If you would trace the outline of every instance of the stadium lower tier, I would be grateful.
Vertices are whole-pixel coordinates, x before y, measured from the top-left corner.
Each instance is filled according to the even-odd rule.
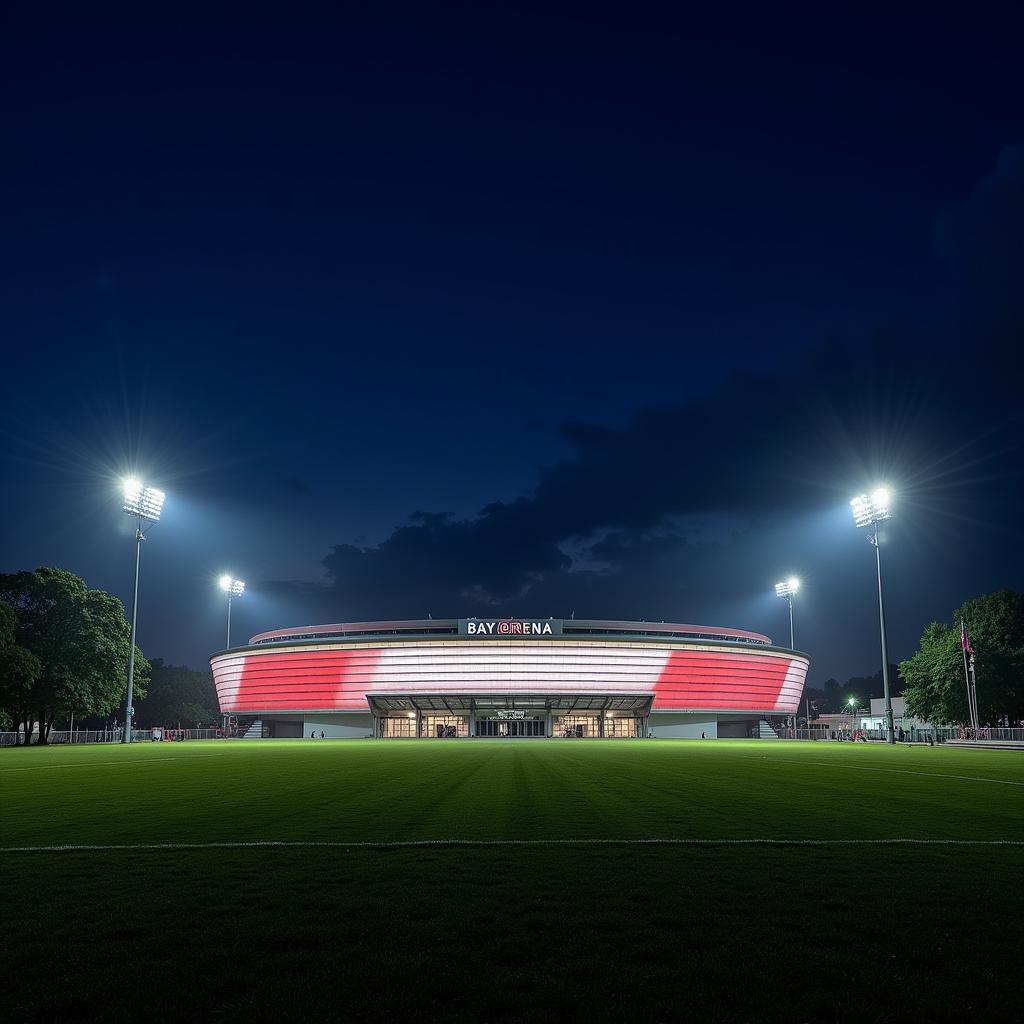
[[[277,713],[258,716],[252,723],[245,721],[242,731],[249,738],[306,739],[344,739],[367,738],[392,739],[466,739],[471,738],[546,739],[619,739],[652,738],[700,739],[757,737],[766,734],[758,716],[713,714],[651,712],[645,716],[612,712],[563,713],[539,711],[511,719],[483,711],[472,714],[439,714],[427,712],[376,716],[368,713],[320,713],[299,717]]]
[[[213,655],[211,661],[221,710],[225,715],[253,719],[250,735],[302,738],[598,738],[747,736],[757,729],[761,717],[797,713],[809,662],[804,654],[766,644],[669,639],[633,640],[600,636],[518,639],[448,637],[259,643]]]

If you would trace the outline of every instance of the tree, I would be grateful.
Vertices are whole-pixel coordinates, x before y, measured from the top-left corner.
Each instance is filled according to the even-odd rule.
[[[917,717],[936,722],[966,722],[970,720],[960,634],[960,621],[964,621],[975,655],[979,715],[983,723],[997,721],[1005,716],[1014,722],[1024,717],[1024,595],[1005,589],[967,602],[953,613],[952,623],[931,622],[924,628],[919,650],[909,659],[900,663],[900,673],[906,684],[905,694],[908,712]]]
[[[198,671],[185,666],[165,665],[162,659],[155,659],[151,665],[151,676],[146,696],[138,708],[139,723],[144,726],[170,726],[180,721],[196,726],[218,723],[220,713],[211,671]]]
[[[33,684],[41,672],[41,664],[36,656],[17,643],[16,632],[17,619],[13,610],[5,604],[0,604],[0,720],[0,727],[6,728],[11,724],[21,724],[27,715]]]
[[[63,569],[43,567],[36,570],[0,575],[0,601],[16,613],[16,641],[38,659],[39,671],[17,711],[28,741],[34,721],[39,723],[39,743],[46,743],[55,717],[59,714],[104,714],[116,707],[126,693],[130,629],[121,602],[110,594],[88,588],[81,578]],[[135,686],[140,697],[144,695],[150,666],[137,648]]]

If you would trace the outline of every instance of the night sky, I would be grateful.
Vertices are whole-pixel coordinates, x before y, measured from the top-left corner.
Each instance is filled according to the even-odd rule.
[[[224,598],[214,581],[225,570],[248,581],[234,612],[235,642],[265,628],[365,618],[512,614],[651,619],[739,626],[788,640],[787,613],[772,584],[798,573],[797,646],[812,655],[812,682],[879,669],[873,553],[850,519],[848,498],[885,480],[898,496],[883,550],[893,660],[909,656],[925,623],[986,590],[1024,586],[1020,347],[1024,334],[1024,27],[1011,8],[962,9],[960,21],[789,8],[756,13],[716,4],[716,21],[671,8],[469,4],[336,12],[330,22],[277,10],[286,21],[185,21],[170,7],[152,24],[126,19],[3,23],[0,257],[0,571],[59,564],[129,601],[133,565],[132,522],[120,512],[119,477],[132,470],[168,492],[164,518],[144,546],[139,641],[148,655],[200,667],[223,642]]]

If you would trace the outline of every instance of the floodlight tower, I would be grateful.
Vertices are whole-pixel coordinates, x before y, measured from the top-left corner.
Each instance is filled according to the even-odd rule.
[[[800,589],[800,579],[792,575],[786,580],[775,585],[775,592],[778,597],[786,599],[789,606],[789,610],[791,641],[791,649],[795,649],[794,619],[793,616],[793,595]]]
[[[150,525],[159,521],[165,498],[164,491],[146,485],[135,477],[123,480],[124,501],[122,510],[136,519],[136,552],[128,681],[125,717],[125,731],[122,742],[130,744],[133,712],[133,691],[137,622],[137,614],[141,544]]]
[[[776,596],[788,600],[789,609],[791,649],[795,649],[794,618],[793,607],[793,595],[799,590],[800,581],[796,576],[792,576],[775,585]],[[798,719],[798,712],[793,714],[793,738],[797,739]]]
[[[233,599],[240,597],[244,593],[245,585],[243,581],[234,579],[229,575],[225,574],[219,578],[219,587],[227,593],[227,648],[231,648],[231,608]]]
[[[895,744],[895,732],[888,671],[888,661],[878,529],[879,524],[891,518],[891,493],[886,487],[878,487],[870,495],[862,494],[851,500],[851,509],[856,527],[868,529],[868,540],[875,548],[879,612],[883,687],[885,707],[887,742]]]

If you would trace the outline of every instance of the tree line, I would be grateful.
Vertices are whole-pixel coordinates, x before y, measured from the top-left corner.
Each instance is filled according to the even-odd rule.
[[[83,579],[64,569],[43,567],[35,570],[0,575],[0,729],[17,729],[24,744],[37,734],[37,742],[46,745],[55,722],[67,723],[72,716],[84,726],[101,725],[124,709],[131,633],[122,602],[111,594],[88,587]],[[219,715],[211,674],[166,664],[158,659],[151,664],[136,646],[134,690],[136,726],[183,724],[200,725],[217,723]]]
[[[800,709],[801,718],[806,708],[806,702],[809,698],[812,714],[812,719],[822,714],[839,713],[848,711],[848,699],[856,699],[860,707],[867,708],[872,698],[881,698],[884,694],[882,674],[881,670],[870,676],[853,676],[842,682],[833,677],[828,679],[819,687],[807,685]],[[898,666],[891,663],[889,667],[890,683],[894,693],[898,693]]]

